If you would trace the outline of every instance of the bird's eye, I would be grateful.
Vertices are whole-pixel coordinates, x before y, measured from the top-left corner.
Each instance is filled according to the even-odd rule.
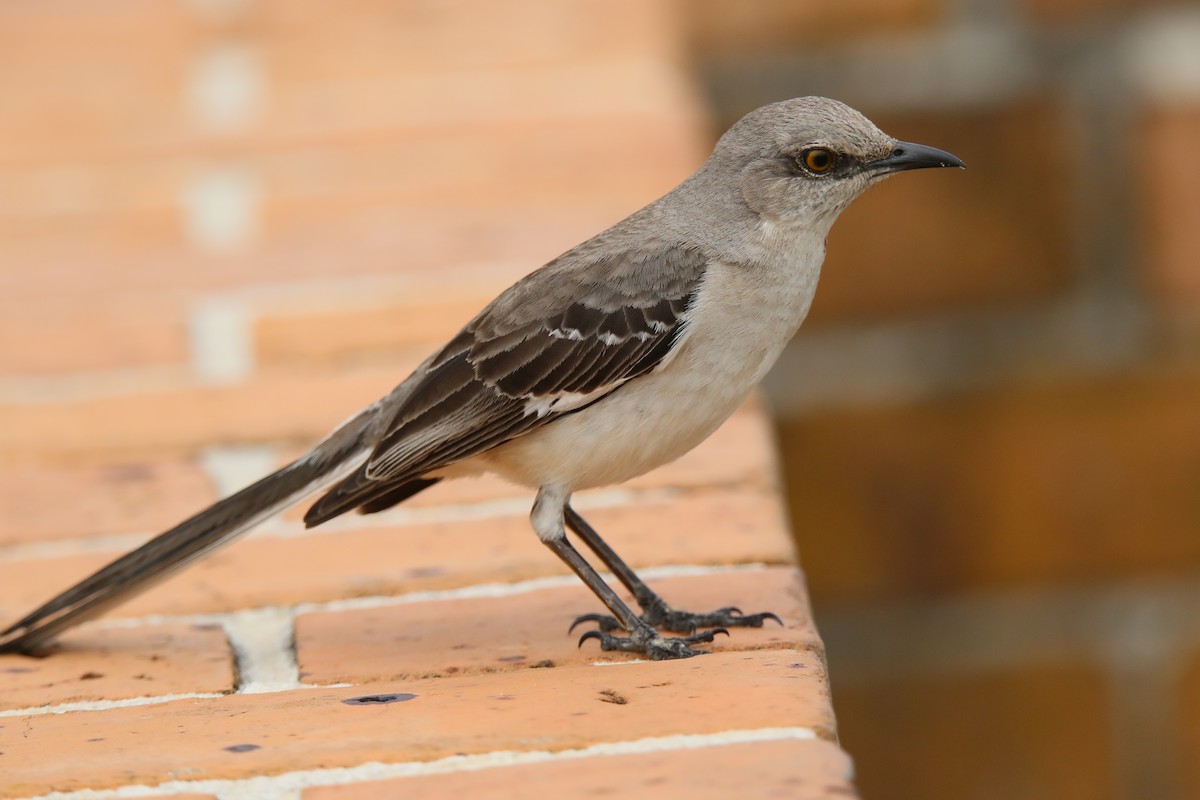
[[[816,147],[802,151],[800,159],[803,167],[813,174],[823,174],[828,172],[837,164],[837,156],[835,152],[825,148]]]

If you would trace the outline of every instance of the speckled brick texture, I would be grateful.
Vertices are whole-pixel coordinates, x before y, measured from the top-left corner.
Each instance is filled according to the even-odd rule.
[[[485,3],[349,2],[336,11],[317,3],[123,1],[103,7],[48,0],[0,6],[0,141],[0,392],[0,622],[6,622],[158,531],[296,455],[353,411],[380,396],[506,284],[670,188],[701,161],[709,143],[702,106],[682,67],[679,7],[669,2]],[[440,485],[385,515],[345,518],[306,532],[296,509],[33,656],[0,655],[0,798],[282,798],[500,796],[591,796],[843,798],[854,794],[849,757],[838,748],[824,656],[785,520],[770,426],[754,399],[693,454],[624,486],[579,495],[576,507],[677,608],[773,610],[783,621],[718,637],[705,657],[655,664],[579,642],[571,619],[601,607],[529,529],[530,493],[491,479]]]

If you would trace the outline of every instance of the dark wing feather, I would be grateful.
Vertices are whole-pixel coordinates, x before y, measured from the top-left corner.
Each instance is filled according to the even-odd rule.
[[[426,474],[488,450],[599,399],[628,380],[651,371],[663,361],[679,338],[689,309],[702,282],[707,260],[695,251],[667,247],[657,251],[632,251],[601,261],[570,253],[524,279],[500,296],[428,363],[424,375],[394,414],[367,463],[313,504],[304,520],[311,526],[358,507],[371,512],[387,506],[390,498],[404,499],[404,488]]]

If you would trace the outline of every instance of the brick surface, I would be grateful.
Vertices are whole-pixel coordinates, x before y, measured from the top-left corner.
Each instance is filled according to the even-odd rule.
[[[573,614],[595,611],[599,604],[583,585],[505,597],[429,602],[364,610],[302,614],[296,621],[296,642],[302,680],[318,684],[375,682],[426,676],[500,672],[534,667],[582,665],[601,660],[622,660],[625,656],[600,651],[593,643],[576,644],[580,633],[596,626],[584,623],[572,636],[563,633]],[[733,628],[731,637],[721,637],[703,649],[718,651],[769,648],[805,649],[820,652],[821,645],[805,601],[800,575],[792,569],[778,569],[657,581],[651,584],[673,607],[699,611],[733,605],[749,613],[768,610],[779,614],[787,627],[768,622],[761,629]]]
[[[1172,751],[1166,755],[1177,765],[1176,774],[1171,776],[1180,797],[1195,797],[1200,793],[1200,764],[1195,756],[1200,750],[1200,730],[1196,724],[1197,715],[1200,711],[1200,656],[1193,648],[1176,668],[1174,689],[1179,693],[1171,701],[1173,715],[1170,721],[1174,738]]]
[[[187,457],[147,458],[61,463],[39,461],[0,466],[0,506],[6,510],[0,525],[0,546],[56,539],[155,531],[174,524],[215,499],[214,487],[197,459]]]
[[[1194,106],[1156,107],[1145,112],[1138,126],[1138,139],[1149,163],[1136,174],[1146,201],[1138,205],[1145,234],[1148,263],[1147,284],[1159,304],[1173,312],[1186,312],[1194,318],[1200,311],[1200,271],[1195,266],[1200,263],[1200,238],[1193,221],[1200,217],[1200,166],[1179,158],[1200,135],[1200,107]]]
[[[356,0],[337,15],[317,0],[170,3],[118,0],[102,9],[80,0],[48,0],[0,7],[0,463],[0,620],[8,621],[123,551],[119,541],[160,530],[213,500],[215,490],[199,456],[215,445],[261,444],[276,453],[295,452],[386,391],[505,285],[671,188],[705,157],[710,135],[685,65],[681,8],[672,2],[515,0],[511,3]],[[550,752],[649,737],[801,726],[827,740],[722,746],[731,761],[717,779],[700,772],[702,753],[684,750],[589,761],[576,786],[602,793],[615,767],[635,787],[683,777],[681,787],[716,795],[755,772],[754,791],[804,797],[850,794],[847,759],[837,751],[823,660],[779,504],[770,430],[752,403],[697,452],[618,491],[582,496],[578,506],[634,567],[677,564],[787,564],[660,582],[673,602],[702,609],[729,603],[778,611],[789,625],[737,631],[711,655],[680,663],[591,666],[592,660],[630,660],[576,645],[565,629],[573,612],[599,609],[580,586],[534,589],[487,601],[425,599],[374,611],[300,612],[297,643],[305,681],[352,680],[352,687],[277,691],[114,708],[106,700],[231,692],[241,669],[265,690],[264,672],[288,654],[240,628],[237,665],[221,628],[153,617],[477,586],[568,574],[528,528],[529,492],[489,481],[438,486],[392,516],[345,519],[313,534],[290,536],[294,516],[165,582],[101,621],[70,633],[44,658],[0,657],[0,709],[100,700],[99,708],[0,718],[0,796],[15,796],[216,778],[243,779],[372,762],[417,762],[504,750]],[[197,313],[214,301],[245,313],[254,368],[244,382],[208,383],[195,370]],[[245,181],[247,238],[226,252],[196,234],[196,182],[230,171]],[[215,122],[200,95],[215,88],[218,105],[247,89],[245,113]],[[408,702],[347,705],[345,699],[411,692]],[[263,783],[223,787],[218,794],[255,796]],[[411,636],[391,650],[390,628],[407,624]],[[227,75],[204,91],[206,69],[231,67]]]
[[[3,160],[43,158],[64,153],[155,146],[178,135],[185,122],[178,96],[186,71],[189,15],[185,6],[157,3],[152,0],[117,0],[104,13],[78,0],[57,0],[47,4],[7,3],[0,11],[0,45],[5,67],[0,72],[0,139],[20,147],[4,148]],[[28,81],[29,75],[38,75],[36,83]]]
[[[491,212],[505,199],[528,210],[551,212],[568,196],[580,195],[571,215],[590,209],[612,210],[614,200],[646,202],[671,188],[695,168],[706,154],[693,135],[684,135],[679,114],[659,116],[628,112],[599,127],[585,119],[528,121],[520,125],[500,125],[483,129],[445,127],[405,132],[401,141],[398,136],[364,138],[351,143],[323,142],[251,159],[271,193],[266,202],[266,232],[285,231],[293,223],[306,221],[321,207],[337,217],[361,211],[354,206],[370,202],[385,212],[407,211],[422,216],[444,217],[444,211]],[[462,158],[464,153],[487,151],[487,161]],[[589,199],[583,187],[596,193]]]
[[[372,275],[510,260],[532,269],[668,189],[704,158],[698,108],[673,59],[676,25],[666,3],[582,4],[565,11],[545,0],[523,2],[500,15],[488,3],[468,2],[434,11],[422,3],[382,4],[361,0],[339,22],[307,3],[161,9],[142,0],[121,0],[110,13],[70,0],[3,9],[5,75],[39,75],[36,87],[23,77],[2,84],[0,136],[7,144],[0,163],[0,261],[0,275],[21,291],[0,297],[0,317],[20,317],[20,326],[1,326],[41,346],[9,348],[22,373],[181,363],[183,315],[202,292],[270,281]],[[248,175],[258,198],[251,225],[255,238],[241,252],[213,257],[197,252],[185,229],[187,186],[208,169],[233,167]],[[264,93],[230,131],[207,128],[191,94],[203,60],[232,49],[267,76]],[[521,35],[495,37],[496,23]],[[151,312],[115,314],[112,305]],[[54,315],[19,313],[54,308]]]
[[[255,351],[259,363],[310,361],[324,362],[372,354],[390,355],[402,347],[420,347],[432,352],[448,340],[492,299],[495,293],[476,291],[465,296],[445,299],[429,298],[422,290],[418,302],[399,302],[363,308],[334,309],[286,314],[264,314],[255,321]]]
[[[0,204],[0,242],[15,260],[58,267],[21,279],[49,299],[64,270],[110,292],[147,282],[175,286],[247,281],[247,277],[353,274],[378,262],[346,254],[387,239],[391,269],[419,264],[431,227],[458,253],[473,249],[486,258],[512,256],[514,235],[538,240],[565,222],[590,233],[671,187],[703,157],[697,110],[679,73],[661,54],[673,48],[671,16],[665,3],[576,6],[565,14],[544,0],[505,10],[505,25],[519,17],[530,21],[522,37],[493,37],[491,5],[474,1],[434,12],[421,4],[383,5],[359,1],[347,24],[328,24],[328,15],[302,4],[251,8],[233,41],[187,30],[204,16],[195,9],[145,10],[144,0],[128,0],[111,16],[67,0],[57,0],[41,15],[25,11],[6,30],[66,27],[53,41],[73,43],[70,71],[53,47],[6,48],[12,75],[50,75],[31,92],[19,82],[6,94],[9,150],[19,162],[0,166],[0,180],[21,203]],[[184,185],[208,166],[234,163],[262,186],[254,269],[229,270],[225,259],[200,259],[199,268],[162,268],[189,256],[182,224]],[[212,136],[181,97],[205,53],[234,44],[269,76],[268,93],[239,128]],[[304,268],[314,235],[340,254],[315,274]],[[522,247],[516,250],[533,267],[559,252]],[[129,48],[122,43],[137,37],[154,39],[157,48]],[[88,79],[121,91],[87,92],[77,98]],[[467,39],[486,40],[462,63]],[[455,46],[430,48],[452,30]],[[655,39],[658,47],[633,57]],[[146,35],[157,24],[165,35]],[[512,225],[524,216],[523,234]]]
[[[51,303],[39,303],[35,309],[10,296],[2,305],[4,313],[0,320],[0,361],[8,378],[18,375],[44,375],[76,370],[96,370],[185,364],[187,357],[186,332],[179,309],[161,303],[151,306],[125,303],[113,292],[101,308],[80,303],[57,308]]]
[[[564,750],[609,741],[769,727],[804,726],[830,736],[834,726],[827,701],[805,667],[805,652],[761,651],[716,654],[686,661],[517,671],[498,684],[491,676],[417,680],[329,690],[311,690],[174,702],[147,709],[115,709],[69,717],[50,715],[3,721],[2,731],[20,729],[4,754],[16,767],[5,772],[0,790],[13,795],[108,788],[127,783],[155,784],[174,779],[230,778],[308,768],[346,766],[373,761],[421,761],[496,750]],[[406,702],[352,705],[343,701],[363,695],[414,695]],[[69,758],[74,768],[64,775],[63,760]],[[256,749],[226,750],[238,745],[255,745]],[[737,704],[720,699],[737,696]]]
[[[389,121],[450,123],[463,126],[476,125],[481,117],[503,123],[547,114],[546,94],[550,94],[571,115],[605,117],[630,107],[672,111],[680,109],[680,96],[660,94],[672,84],[663,73],[663,59],[673,48],[678,22],[669,3],[589,0],[566,9],[548,0],[520,0],[501,9],[479,0],[434,8],[418,2],[384,3],[373,0],[356,4],[359,13],[333,21],[312,2],[270,4],[267,40],[271,63],[281,82],[273,112],[279,119],[313,127],[338,125],[340,117],[382,128]],[[583,95],[558,88],[588,72],[597,63],[609,68],[608,82]],[[443,88],[419,82],[431,78],[457,82],[449,103]],[[615,90],[637,76],[646,81],[635,94]],[[373,102],[382,83],[397,102],[385,104]],[[414,107],[425,113],[414,120],[410,116]],[[512,35],[495,37],[498,28]]]
[[[26,458],[34,454],[67,457],[191,450],[207,445],[297,439],[308,441],[324,435],[353,412],[384,395],[425,356],[400,355],[391,367],[363,367],[341,372],[335,381],[327,372],[272,372],[247,384],[206,386],[191,385],[173,389],[96,396],[89,399],[32,404],[0,403],[0,414],[9,422],[0,432],[0,453]]]
[[[816,597],[832,602],[859,602],[908,595],[946,594],[965,589],[1192,573],[1200,562],[1200,542],[1194,534],[1200,514],[1200,467],[1194,443],[1200,439],[1200,376],[1190,369],[1146,369],[1102,378],[1009,385],[889,408],[837,411],[781,423],[789,496],[799,546]]]
[[[822,45],[867,36],[903,35],[926,26],[942,16],[944,5],[934,0],[855,0],[834,4],[780,3],[769,0],[729,3],[718,0],[701,0],[689,4],[689,12],[685,17],[690,43],[700,56],[711,59],[728,59],[760,56],[765,51],[788,52],[805,45]]]
[[[969,169],[955,175],[918,174],[877,186],[855,201],[830,232],[826,264],[808,325],[881,319],[941,309],[1002,306],[1054,296],[1069,286],[1076,270],[1069,244],[1069,145],[1063,115],[1049,103],[1032,103],[1006,108],[911,116],[876,114],[874,121],[892,136],[950,150],[964,160]],[[1014,169],[994,152],[1023,152],[1023,168]],[[1025,147],[1030,140],[1039,142],[1036,148]]]
[[[211,612],[286,603],[319,602],[348,597],[382,595],[569,574],[566,568],[537,539],[524,512],[519,515],[339,531],[334,523],[322,533],[296,538],[255,538],[235,544],[110,612],[111,616]],[[789,563],[794,560],[783,519],[772,494],[754,490],[710,491],[663,500],[582,512],[632,567],[672,564]],[[52,590],[84,577],[119,553],[109,553],[0,563],[0,617],[7,618],[45,600]],[[697,529],[721,533],[697,537]]]
[[[855,756],[858,782],[864,797],[885,797],[896,800],[975,797],[1019,797],[1031,800],[1100,800],[1117,797],[1114,766],[1117,756],[1111,736],[1109,683],[1099,672],[1082,666],[1047,664],[961,675],[938,673],[919,677],[897,676],[895,680],[865,686],[849,681],[838,682],[836,699],[842,745]]]
[[[683,752],[626,755],[487,769],[464,773],[419,777],[310,789],[303,793],[304,800],[386,800],[390,799],[427,800],[457,796],[517,800],[529,797],[530,788],[536,786],[540,795],[578,798],[663,796],[672,793],[691,798],[789,798],[796,800],[857,796],[849,782],[852,769],[847,756],[830,743],[819,741],[781,741],[719,746]]]
[[[469,273],[474,265],[516,264],[522,275],[604,228],[635,208],[640,195],[602,199],[604,209],[565,207],[551,215],[520,207],[494,212],[466,207],[452,219],[415,210],[362,211],[357,217],[330,203],[319,223],[299,218],[290,235],[279,233],[260,245],[216,258],[178,249],[178,244],[149,243],[145,252],[117,251],[96,237],[113,234],[111,221],[88,222],[85,230],[62,231],[52,225],[45,233],[45,241],[34,240],[29,232],[7,231],[1,218],[0,231],[5,237],[6,263],[22,269],[8,278],[21,293],[5,297],[5,307],[26,308],[34,300],[72,318],[98,314],[93,300],[99,292],[118,309],[135,309],[145,304],[167,304],[177,310],[204,293],[230,291],[246,286],[251,275],[267,285],[302,281],[327,282],[331,276],[396,278],[398,274]],[[31,341],[53,341],[57,335],[47,324],[24,331]],[[180,237],[176,215],[166,224],[172,243]],[[131,324],[118,315],[104,324],[114,328]]]
[[[137,697],[187,693],[219,693],[233,690],[236,670],[223,631],[218,627],[182,626],[152,626],[135,629],[80,630],[65,635],[51,659],[0,654],[0,709],[28,708],[81,701],[114,700]],[[0,720],[0,732],[6,726],[11,730],[15,720]]]

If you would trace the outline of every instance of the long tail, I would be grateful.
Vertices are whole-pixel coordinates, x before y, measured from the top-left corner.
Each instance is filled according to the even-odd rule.
[[[179,569],[229,543],[269,517],[350,474],[370,454],[382,404],[374,404],[350,419],[305,455],[285,467],[209,507],[106,566],[25,616],[0,634],[0,653],[29,651],[43,645],[68,628],[89,619],[143,591]]]

